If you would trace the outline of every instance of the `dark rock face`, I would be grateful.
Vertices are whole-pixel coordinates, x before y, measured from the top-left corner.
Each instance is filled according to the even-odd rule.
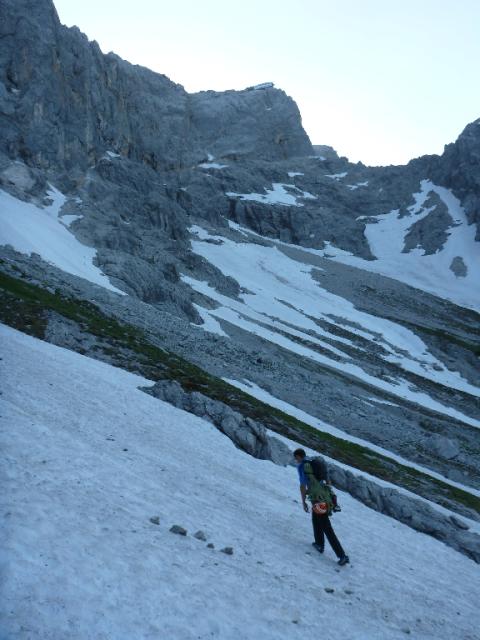
[[[4,0],[0,9],[0,128],[3,152],[45,169],[85,170],[110,150],[156,169],[176,169],[200,162],[212,153],[240,156],[252,154],[264,159],[278,159],[313,152],[309,140],[301,126],[298,110],[294,102],[281,91],[274,89],[225,93],[207,92],[191,95],[164,76],[126,62],[113,54],[105,55],[76,28],[69,29],[61,25],[52,2],[48,0]]]
[[[272,88],[262,90],[217,92],[207,91],[191,95],[189,101],[192,128],[196,131],[198,148],[207,149],[213,156],[226,158],[253,157],[268,160],[275,160],[307,155],[312,152],[312,147],[301,125],[300,113],[294,101],[282,91]]]
[[[452,261],[450,265],[450,269],[452,270],[457,277],[466,277],[467,269],[462,257],[457,255]]]
[[[477,227],[476,240],[480,240],[480,118],[468,124],[455,143],[446,145],[442,157],[434,156],[416,161],[425,165],[433,180],[453,190],[460,199],[470,223],[475,223]]]
[[[232,292],[236,285],[189,251],[188,217],[197,215],[218,225],[229,208],[219,181],[197,166],[215,155],[226,157],[228,162],[256,160],[273,161],[314,153],[303,129],[296,103],[282,91],[272,88],[248,91],[206,92],[191,94],[164,76],[124,61],[113,54],[104,55],[95,42],[91,42],[77,29],[61,25],[51,0],[5,0],[0,7],[0,181],[17,197],[28,199],[46,189],[46,178],[64,192],[80,197],[82,204],[69,204],[83,219],[72,227],[80,241],[97,249],[99,266],[128,293],[152,304],[170,304],[181,315],[196,323],[201,322],[178,279],[179,266],[204,273],[204,278],[226,292]],[[243,173],[234,181],[236,188],[243,188]],[[10,158],[24,163],[23,167],[7,163]]]
[[[448,237],[447,232],[453,223],[446,206],[440,199],[437,194],[434,194],[425,205],[434,209],[418,222],[413,222],[408,232],[405,237],[405,245],[403,251],[408,252],[413,249],[418,248],[422,249],[425,255],[432,255],[442,248]]]

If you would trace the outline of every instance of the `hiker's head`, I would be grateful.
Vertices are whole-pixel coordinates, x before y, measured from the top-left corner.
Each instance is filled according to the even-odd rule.
[[[294,451],[293,454],[296,464],[301,464],[306,457],[306,452],[302,449],[299,448]]]

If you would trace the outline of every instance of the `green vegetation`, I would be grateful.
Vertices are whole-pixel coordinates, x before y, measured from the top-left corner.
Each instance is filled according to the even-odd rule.
[[[211,398],[227,404],[244,415],[260,422],[270,429],[339,461],[377,477],[404,487],[421,496],[431,499],[444,506],[461,511],[466,507],[480,513],[480,499],[473,495],[392,460],[359,445],[318,430],[283,412],[252,397],[177,355],[152,344],[141,330],[106,315],[94,304],[31,284],[20,278],[0,273],[0,321],[33,336],[44,339],[49,313],[53,312],[77,323],[82,332],[96,336],[98,340],[94,357],[108,359],[118,366],[142,375],[151,380],[169,379],[175,380],[187,391],[198,391]]]

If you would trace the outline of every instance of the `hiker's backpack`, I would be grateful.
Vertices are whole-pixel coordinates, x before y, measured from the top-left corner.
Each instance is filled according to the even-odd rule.
[[[330,515],[333,513],[334,505],[332,494],[329,486],[323,483],[318,483],[310,490],[310,496],[312,503],[312,511],[318,515]]]
[[[330,486],[327,483],[328,479],[328,470],[326,462],[321,457],[317,457],[312,460],[306,460],[305,462],[311,468],[306,471],[307,475],[313,475],[314,481],[309,486],[309,496],[312,502],[312,511],[318,515],[331,515],[336,506]]]
[[[319,456],[307,461],[311,464],[310,465],[314,476],[317,480],[327,482],[329,481],[328,467],[325,461],[322,457]]]

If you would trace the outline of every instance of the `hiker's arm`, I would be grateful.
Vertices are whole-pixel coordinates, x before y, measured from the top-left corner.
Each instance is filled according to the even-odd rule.
[[[306,501],[307,491],[306,485],[302,484],[300,486],[300,490],[302,501],[303,507],[306,512],[309,510],[308,505]]]
[[[299,479],[300,481],[300,490],[303,507],[306,512],[308,512],[308,506],[306,501],[308,482],[305,472],[303,463],[298,468]]]

